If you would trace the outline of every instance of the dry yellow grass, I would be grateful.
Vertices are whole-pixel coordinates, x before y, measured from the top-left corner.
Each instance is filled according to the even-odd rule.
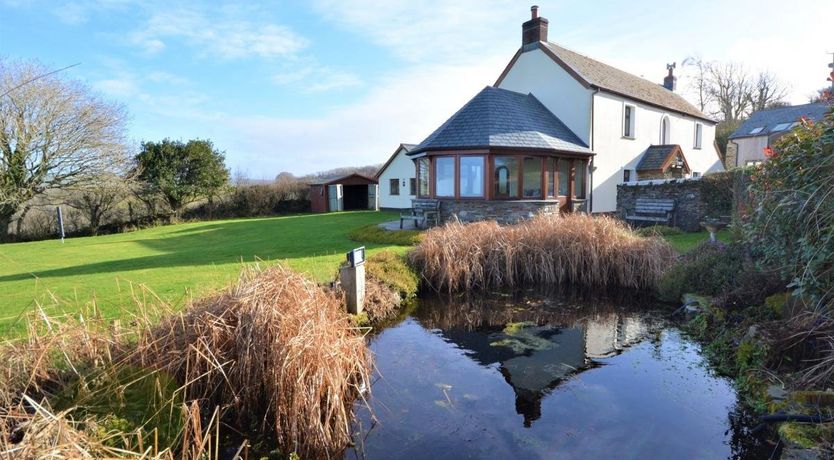
[[[180,313],[172,314],[163,304],[160,311],[145,310],[147,297],[137,296],[137,314],[121,323],[105,321],[95,313],[56,319],[42,313],[31,319],[29,336],[24,340],[10,340],[0,346],[0,360],[5,363],[0,375],[0,457],[36,458],[111,457],[132,458],[217,458],[221,445],[220,423],[239,425],[243,432],[251,427],[274,431],[278,446],[284,453],[297,452],[304,458],[337,457],[350,441],[353,404],[368,385],[371,363],[363,335],[351,325],[338,298],[297,273],[280,266],[263,271],[247,269],[238,284],[222,294],[198,302]],[[90,411],[102,400],[123,398],[133,388],[150,388],[150,398],[167,397],[161,406],[173,415],[173,425],[158,428],[151,422],[122,430],[102,421],[101,414]],[[53,412],[48,401],[64,398],[68,387],[82,407]],[[173,426],[179,430],[167,445],[160,445],[162,429]],[[173,382],[173,390],[160,382]],[[117,407],[111,415],[123,416]]]
[[[187,383],[185,400],[198,400],[212,405],[231,408],[240,424],[260,423],[263,429],[273,429],[284,452],[297,452],[304,458],[333,456],[349,443],[353,404],[368,384],[371,364],[364,338],[351,326],[339,300],[303,276],[280,266],[261,272],[246,272],[237,286],[222,295],[204,300],[181,314],[166,320],[139,342],[140,356],[143,366],[157,366]]]
[[[603,288],[622,287],[638,289],[655,289],[662,272],[673,260],[674,250],[660,238],[642,238],[617,219],[578,214],[559,215],[542,215],[515,225],[501,226],[494,222],[481,222],[466,224],[455,222],[425,232],[422,241],[409,255],[410,260],[422,273],[423,278],[436,289],[455,292],[479,289],[543,285],[570,285],[585,288]]]

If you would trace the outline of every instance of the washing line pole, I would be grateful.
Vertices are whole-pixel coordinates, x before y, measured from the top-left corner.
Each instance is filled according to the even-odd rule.
[[[65,235],[63,219],[61,207],[59,206],[55,209],[57,209],[57,215],[59,234],[62,244],[64,243]]]

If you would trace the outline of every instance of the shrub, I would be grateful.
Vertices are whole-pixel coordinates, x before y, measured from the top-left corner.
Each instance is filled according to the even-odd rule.
[[[479,222],[468,224],[454,222],[426,231],[421,242],[409,255],[410,262],[420,270],[424,279],[439,290],[458,291],[507,287],[561,285],[581,287],[654,289],[664,268],[670,264],[674,256],[674,250],[662,239],[639,237],[620,221],[606,216],[594,216],[576,213],[565,215],[540,215],[516,225],[501,226],[494,222]]]
[[[717,296],[712,302],[720,308],[735,308],[761,304],[766,297],[785,288],[785,284],[776,273],[763,271],[756,267],[747,247],[742,244],[734,243],[729,245],[705,241],[684,255],[664,273],[659,283],[658,294],[660,299],[669,302],[679,302],[684,293],[691,293],[708,296]]]
[[[772,149],[765,150],[770,158],[752,176],[750,190],[755,206],[745,225],[747,240],[761,252],[765,263],[779,268],[783,275],[791,280],[798,294],[822,303],[834,304],[834,202],[834,107],[823,119],[815,122],[803,120],[799,126],[780,138]]]
[[[370,224],[354,229],[348,234],[348,238],[357,242],[383,244],[391,245],[410,246],[418,244],[421,238],[422,232],[417,230],[402,230],[394,231],[383,229],[377,224]]]
[[[663,225],[651,225],[653,226],[642,227],[635,230],[638,235],[645,237],[661,237],[675,235],[680,235],[684,233],[683,231],[675,227],[671,227]]]

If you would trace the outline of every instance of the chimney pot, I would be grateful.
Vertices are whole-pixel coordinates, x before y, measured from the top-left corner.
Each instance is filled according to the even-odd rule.
[[[667,64],[668,75],[664,78],[663,83],[664,87],[671,91],[676,91],[676,83],[677,77],[674,76],[673,72],[676,67],[676,63],[673,62],[672,64]]]
[[[534,4],[531,8],[531,19],[522,24],[522,46],[530,45],[540,42],[547,42],[548,20],[538,15],[538,6]]]

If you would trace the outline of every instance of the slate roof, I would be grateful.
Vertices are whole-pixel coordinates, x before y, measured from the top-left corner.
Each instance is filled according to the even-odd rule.
[[[651,145],[644,153],[641,159],[636,166],[636,171],[660,170],[669,157],[675,152],[681,150],[680,146],[676,144],[669,144],[665,145]]]
[[[742,123],[740,127],[729,136],[729,139],[733,139],[747,137],[766,136],[774,133],[773,128],[780,124],[797,122],[800,118],[804,116],[812,120],[817,120],[822,118],[829,109],[829,105],[824,103],[811,103],[808,104],[777,108],[755,112],[746,120]],[[760,132],[754,133],[750,133],[755,129],[760,127],[764,128]]]
[[[552,53],[551,58],[556,58],[558,63],[562,64],[572,70],[574,74],[588,86],[595,87],[648,103],[711,122],[715,122],[681,96],[659,84],[634,75],[550,42],[542,43],[547,51]]]
[[[487,86],[468,102],[457,112],[408,154],[412,155],[430,150],[448,150],[468,148],[510,148],[552,150],[579,153],[591,155],[592,153],[588,146],[560,120],[532,95]]]

